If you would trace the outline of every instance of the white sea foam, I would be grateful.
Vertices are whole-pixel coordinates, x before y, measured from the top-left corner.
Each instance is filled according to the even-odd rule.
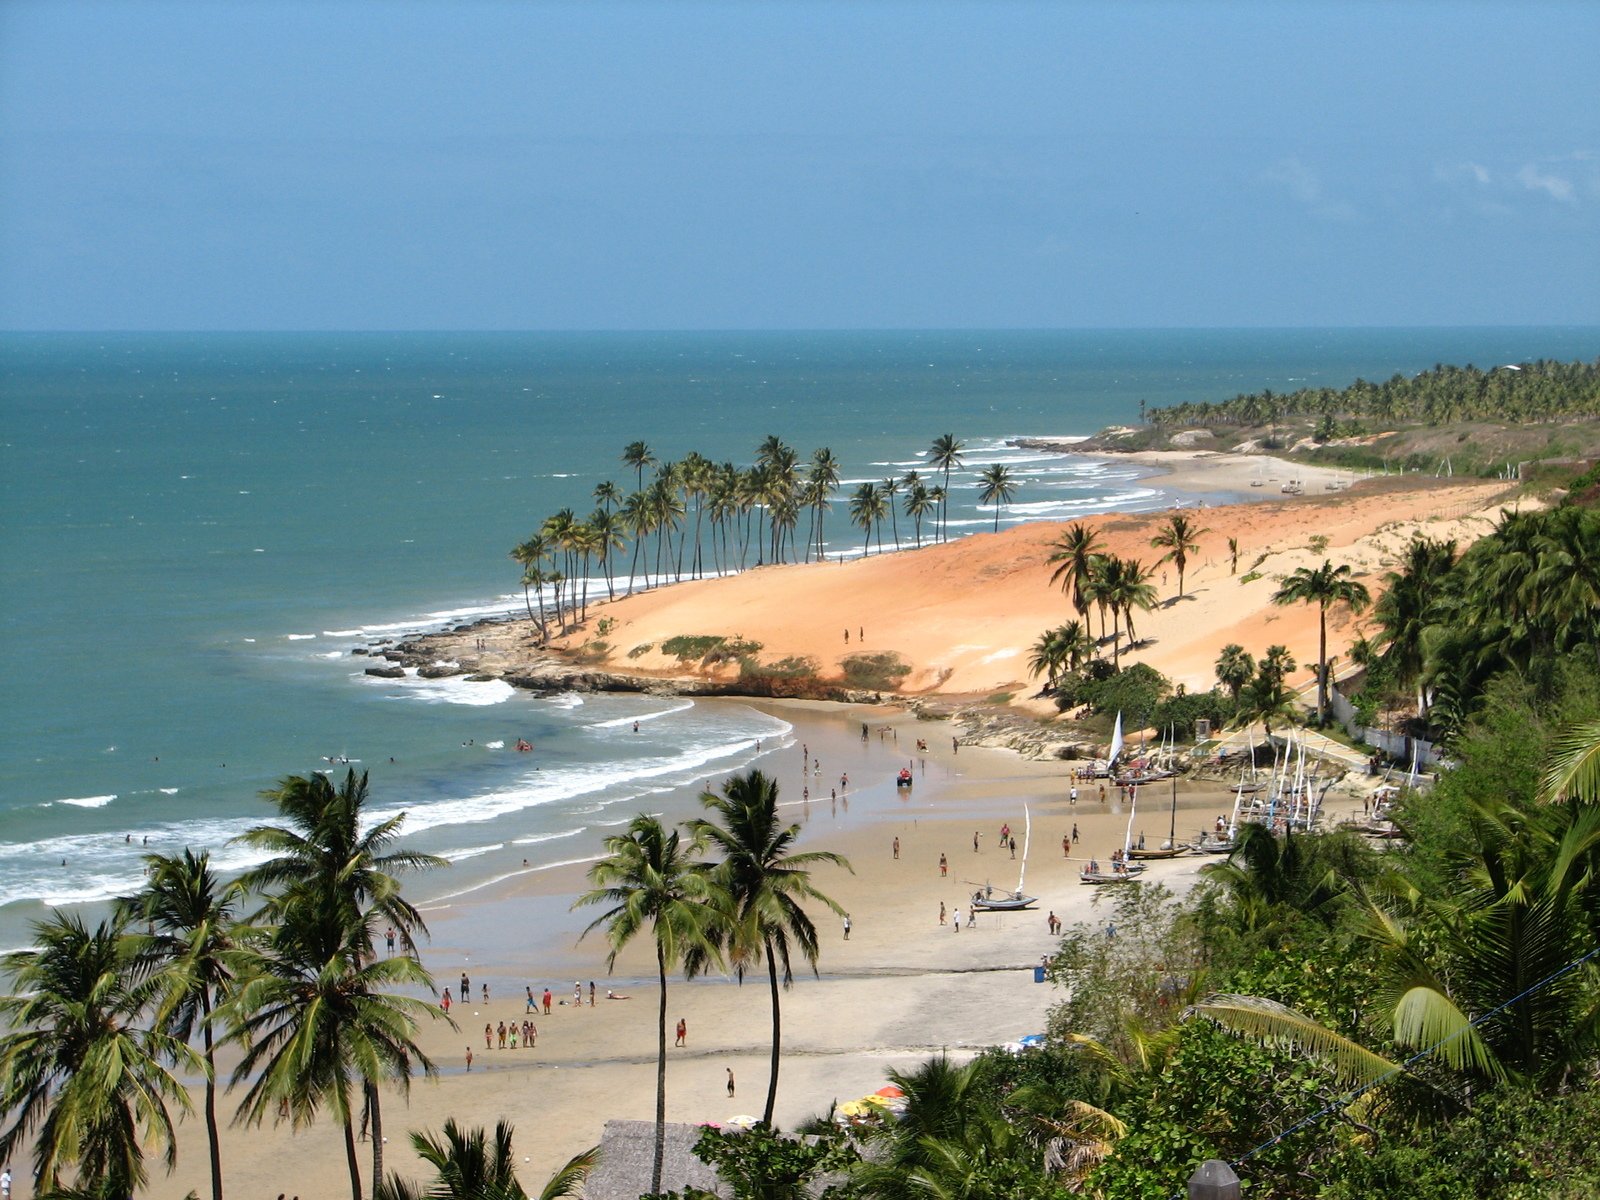
[[[502,740],[494,740],[483,743],[485,748],[491,750],[499,750],[504,748],[505,742]]]
[[[104,807],[118,798],[116,794],[78,798],[63,798],[56,802],[77,807],[92,809]]]
[[[157,789],[162,795],[173,795],[178,793],[179,789],[175,787],[168,788],[161,788]]]
[[[317,655],[319,657],[328,660],[340,659],[345,656],[345,652],[336,650]]]
[[[361,636],[362,630],[358,628],[347,630],[326,630],[322,631],[322,635],[326,637],[344,638],[357,637]]]
[[[517,846],[543,844],[554,841],[562,840],[582,835],[587,831],[581,827],[566,830],[513,839],[512,844]]]
[[[285,638],[290,641],[312,640],[316,638],[317,634],[285,634]]]
[[[449,860],[452,864],[478,857],[504,848],[505,843],[496,843],[488,845],[441,851],[438,856]]]
[[[545,699],[545,703],[552,707],[566,709],[573,709],[585,705],[585,700],[581,695],[571,692],[566,692]]]
[[[390,698],[436,704],[452,704],[468,706],[489,706],[503,703],[515,694],[515,688],[501,680],[470,682],[463,677],[450,677],[439,679],[421,679],[409,672],[404,680],[394,680],[357,674],[351,676],[374,686],[387,686],[393,689]]]
[[[694,708],[694,703],[691,699],[660,710],[615,718],[584,725],[585,729],[595,730],[619,727],[630,726],[635,722],[644,723]]]

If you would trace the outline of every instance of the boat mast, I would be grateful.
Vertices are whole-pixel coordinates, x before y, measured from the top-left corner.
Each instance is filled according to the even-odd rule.
[[[1025,833],[1022,862],[1020,867],[1017,888],[1017,896],[1021,898],[1029,844],[1031,839],[1031,814],[1028,806],[1025,802],[1024,808],[1025,814]]]

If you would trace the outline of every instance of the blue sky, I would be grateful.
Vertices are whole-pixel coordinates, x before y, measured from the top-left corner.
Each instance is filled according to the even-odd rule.
[[[0,6],[0,329],[509,329],[1252,326],[1600,323],[1600,3],[872,3],[251,3],[174,4],[12,0]]]

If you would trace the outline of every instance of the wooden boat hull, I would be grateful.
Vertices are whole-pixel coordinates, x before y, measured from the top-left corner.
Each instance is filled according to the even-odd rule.
[[[1037,902],[1037,897],[999,894],[985,897],[984,893],[975,893],[971,900],[971,906],[976,909],[990,911],[1022,911],[1032,908]]]
[[[1100,873],[1096,874],[1080,873],[1079,882],[1084,885],[1095,885],[1120,884],[1132,882],[1132,876],[1121,874],[1110,874]]]
[[[1186,853],[1191,849],[1187,844],[1178,847],[1169,849],[1133,849],[1128,852],[1130,858],[1137,860],[1145,859],[1150,860],[1165,860],[1174,858]]]

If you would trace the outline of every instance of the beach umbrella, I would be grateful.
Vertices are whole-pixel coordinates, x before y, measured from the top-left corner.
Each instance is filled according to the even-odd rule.
[[[877,1104],[869,1103],[865,1098],[848,1102],[839,1106],[837,1111],[839,1115],[849,1118],[858,1118],[878,1114],[881,1110]]]
[[[879,1089],[875,1094],[880,1097],[891,1098],[902,1098],[906,1095],[902,1089],[894,1085],[889,1085]]]
[[[755,1127],[759,1122],[759,1118],[751,1115],[742,1114],[726,1118],[724,1125],[744,1130],[749,1130]]]
[[[1043,1046],[1046,1040],[1045,1035],[1041,1034],[1030,1034],[1019,1039],[1019,1044],[1025,1048],[1037,1048]]]

